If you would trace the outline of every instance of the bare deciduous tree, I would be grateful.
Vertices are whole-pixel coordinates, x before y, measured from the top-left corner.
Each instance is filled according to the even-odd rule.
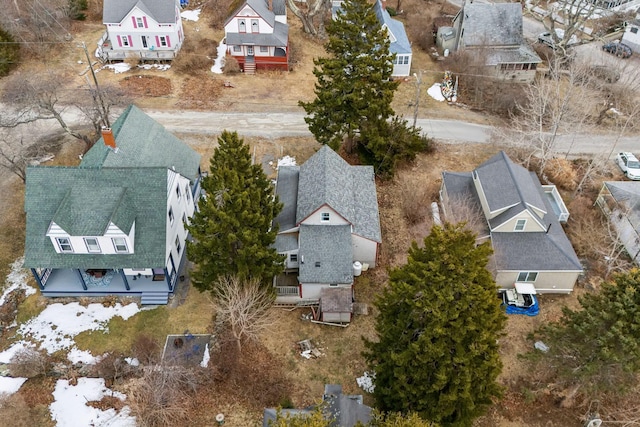
[[[25,144],[23,136],[13,136],[10,132],[7,135],[0,138],[0,167],[4,168],[20,178],[24,184],[26,180],[26,172],[27,166],[39,164],[44,161],[50,160],[58,150],[62,142],[62,137],[56,136],[39,139],[31,145]]]
[[[174,425],[190,425],[189,419],[190,413],[190,402],[202,380],[202,370],[177,366],[169,366],[155,365],[156,366],[145,367],[143,375],[132,387],[128,395],[132,410],[141,426],[156,427]]]
[[[488,228],[486,220],[479,204],[467,197],[462,197],[455,195],[451,195],[444,204],[443,209],[445,213],[445,220],[452,224],[465,223],[465,227],[475,233],[479,239],[488,236]]]
[[[543,25],[550,33],[554,43],[554,47],[558,55],[564,58],[570,54],[568,49],[573,38],[577,37],[584,27],[587,21],[591,19],[598,5],[596,1],[574,0],[560,0],[554,3],[554,8],[542,20]],[[560,31],[561,38],[556,31],[558,20],[561,20],[563,33]],[[538,5],[543,2],[539,0],[534,2],[534,5]]]
[[[236,277],[226,277],[219,280],[215,287],[217,291],[212,301],[217,321],[227,326],[236,342],[238,349],[241,349],[244,340],[256,340],[261,332],[272,324],[271,313],[270,309],[274,300],[271,290],[263,286],[256,280],[242,281]]]
[[[48,374],[51,364],[50,356],[44,351],[39,351],[32,348],[24,348],[19,350],[11,357],[10,364],[10,370],[13,376],[29,378]]]
[[[331,8],[331,0],[311,0],[304,2],[296,2],[296,0],[287,0],[287,4],[292,13],[298,17],[302,23],[304,32],[314,36],[324,37],[324,20],[327,13]]]

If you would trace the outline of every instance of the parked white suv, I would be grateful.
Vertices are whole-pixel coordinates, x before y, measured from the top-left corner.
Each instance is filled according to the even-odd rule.
[[[622,152],[617,155],[617,162],[620,168],[627,177],[632,180],[640,180],[640,161],[632,153],[628,152]]]

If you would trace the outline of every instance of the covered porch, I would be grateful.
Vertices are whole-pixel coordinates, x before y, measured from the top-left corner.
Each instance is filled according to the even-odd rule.
[[[165,49],[165,50],[149,48],[150,49],[127,49],[119,48],[113,44],[109,37],[108,33],[105,32],[97,44],[96,57],[100,58],[103,62],[116,61],[122,61],[128,58],[138,58],[143,61],[161,61],[174,59],[177,53],[178,49]]]

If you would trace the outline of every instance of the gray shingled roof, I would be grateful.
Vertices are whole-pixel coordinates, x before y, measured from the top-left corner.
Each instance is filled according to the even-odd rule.
[[[521,63],[541,63],[542,60],[532,48],[524,44],[517,47],[511,48],[493,48],[487,50],[485,60],[486,65],[491,65]]]
[[[83,157],[80,167],[97,167],[110,168],[161,166],[165,168],[170,168],[193,181],[197,178],[201,156],[141,110],[134,105],[129,105],[111,127],[118,147],[116,152],[104,145],[102,137]]]
[[[334,225],[330,226],[320,225],[302,225],[299,230],[299,275],[298,279],[300,283],[349,284],[353,282],[353,261],[351,227],[347,225]]]
[[[540,221],[545,227],[549,227],[549,232],[495,232],[490,234],[497,269],[521,271],[542,270],[582,271],[582,267],[576,254],[561,225],[558,221],[548,199],[544,197],[541,185],[536,175],[522,167],[513,163],[504,152],[500,152],[481,165],[476,170],[480,179],[485,195],[494,209],[515,204],[515,206],[490,221],[493,227],[525,209],[523,201],[528,201],[543,209],[546,213]],[[449,197],[471,197],[476,203],[481,204],[469,173],[442,172],[443,181]]]
[[[274,32],[270,34],[240,33],[226,33],[226,41],[227,45],[242,45],[249,44],[247,45],[265,46],[286,47],[288,44],[288,32],[289,28],[288,25],[278,22],[274,22]]]
[[[628,209],[626,215],[630,222],[636,230],[640,231],[640,182],[628,181],[606,181],[604,183],[615,200],[620,204]]]
[[[390,52],[398,54],[412,54],[411,43],[410,43],[405,30],[404,25],[401,21],[392,18],[386,9],[382,7],[381,0],[376,0],[376,1],[373,7],[379,22],[383,25],[386,25],[397,41],[390,43]]]
[[[460,13],[464,13],[464,46],[515,46],[523,44],[523,39],[522,32],[523,28],[522,15],[522,7],[520,3],[492,3],[488,4],[474,3],[466,3]]]
[[[279,200],[284,206],[274,221],[279,225],[279,231],[285,231],[296,226],[296,214],[298,190],[299,170],[299,166],[280,166],[278,169],[276,184],[276,194]]]
[[[176,20],[176,7],[179,5],[178,0],[104,0],[103,9],[103,23],[120,23],[134,7],[138,7],[147,15],[153,18],[156,22],[164,24],[170,23],[173,24]]]
[[[28,167],[25,194],[26,228],[24,267],[41,268],[73,268],[89,266],[93,268],[164,268],[166,253],[166,208],[167,172],[166,167],[118,168],[56,167]],[[118,217],[121,209],[123,213],[121,220],[127,223],[135,215],[135,246],[133,254],[58,254],[46,233],[54,216],[62,223],[70,225],[85,232],[85,225],[73,222],[89,218],[93,227],[95,223],[104,224],[107,218]],[[79,195],[84,192],[93,196],[97,199],[92,201]],[[61,205],[73,209],[68,211],[69,218],[60,209]],[[126,195],[118,203],[114,200],[117,194]],[[108,197],[107,204],[99,203],[102,196]],[[89,225],[86,230],[93,230]]]
[[[372,166],[351,166],[328,146],[324,146],[300,167],[296,217],[296,223],[300,223],[309,215],[325,204],[333,209],[353,225],[353,232],[358,235],[381,243],[381,235],[374,173]]]
[[[545,203],[547,212],[541,222],[548,228],[548,232],[500,232],[492,233],[491,239],[494,250],[494,255],[497,267],[501,270],[514,270],[518,271],[535,270],[555,270],[582,271],[583,269],[570,241],[567,237],[552,208],[548,199],[542,196],[543,190],[536,176],[532,172],[531,179],[539,187],[539,192]]]
[[[530,178],[530,172],[523,167],[514,163],[504,152],[500,152],[475,169],[481,184],[491,212],[511,206],[521,205],[520,209],[516,208],[511,212],[515,214],[530,206],[546,211],[547,207],[538,188]]]

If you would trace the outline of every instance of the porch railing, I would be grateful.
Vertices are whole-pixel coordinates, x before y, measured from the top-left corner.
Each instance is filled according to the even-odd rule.
[[[299,288],[296,286],[275,286],[276,290],[277,296],[298,296],[299,294]]]

